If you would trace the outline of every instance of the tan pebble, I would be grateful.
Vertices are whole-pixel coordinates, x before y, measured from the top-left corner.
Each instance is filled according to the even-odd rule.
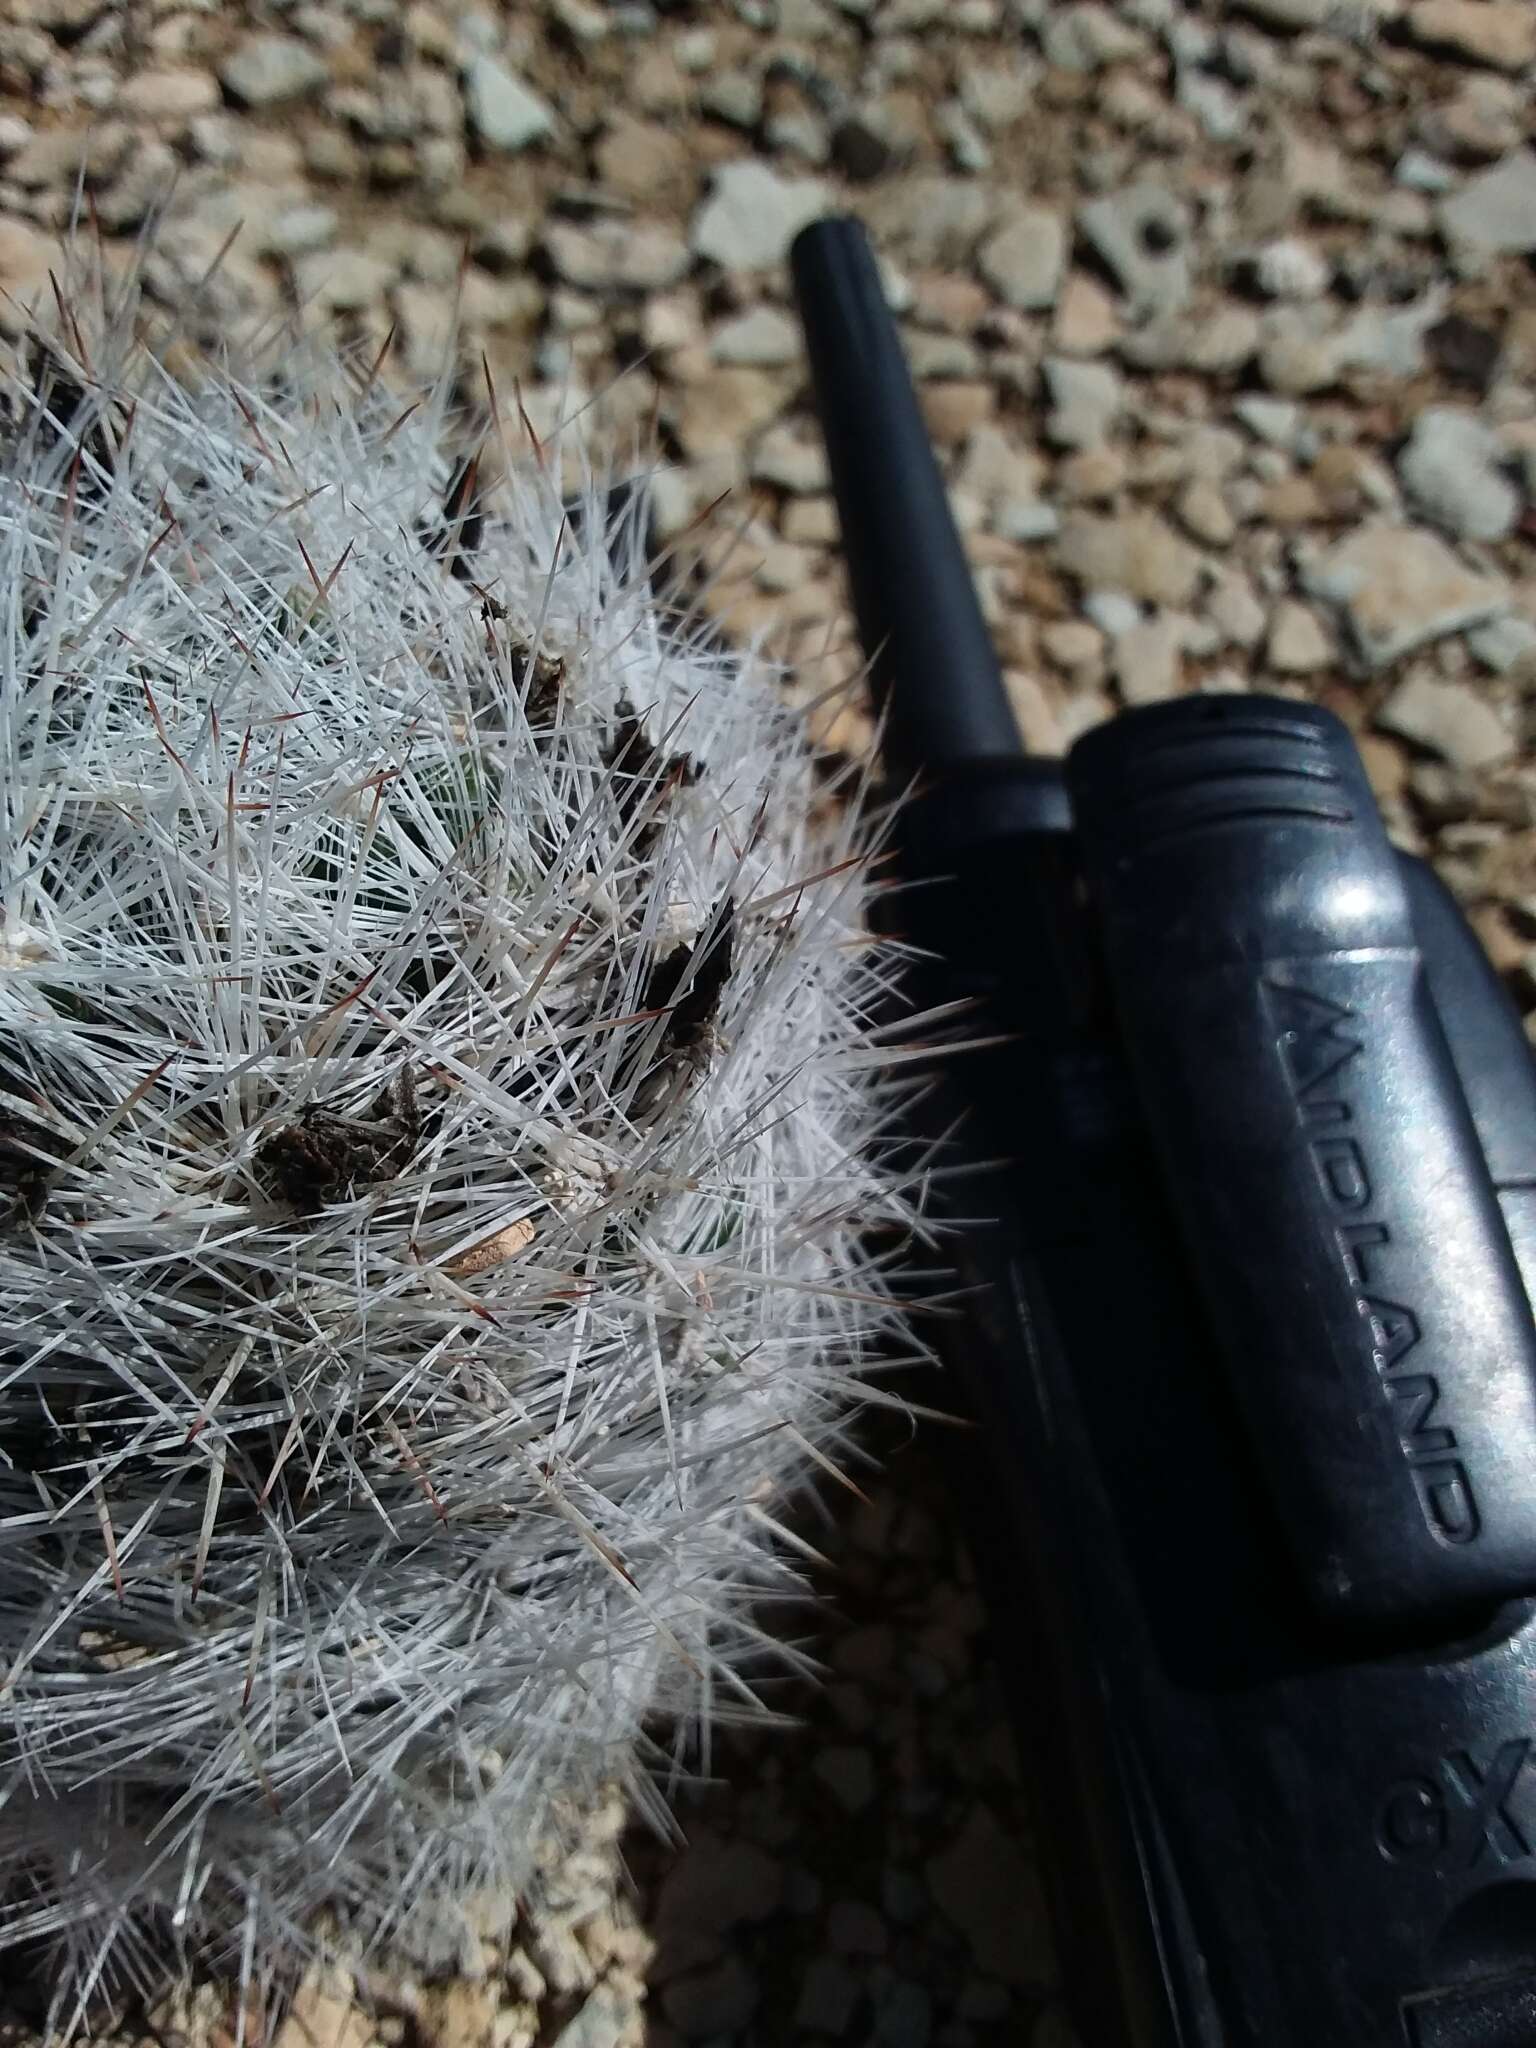
[[[977,381],[944,381],[927,383],[921,394],[922,411],[930,434],[940,446],[953,446],[961,442],[975,428],[992,417],[996,404],[996,389],[991,383]]]

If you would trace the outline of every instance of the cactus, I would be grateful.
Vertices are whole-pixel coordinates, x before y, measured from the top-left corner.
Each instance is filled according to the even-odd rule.
[[[781,1502],[840,1461],[876,1347],[899,1330],[890,1281],[911,1210],[884,1140],[896,1084],[871,1028],[886,968],[863,923],[876,828],[814,757],[761,659],[720,648],[651,594],[635,526],[559,446],[534,443],[490,391],[478,451],[449,379],[406,404],[375,362],[300,341],[191,362],[151,331],[133,289],[79,278],[11,389],[0,502],[0,1743],[0,1941],[46,1954],[56,2030],[78,2028],[98,1996],[152,1988],[195,1961],[251,1988],[322,1953],[388,1950],[446,1966],[487,1893],[515,1893],[550,1814],[617,1776],[644,1805],[707,1758],[711,1726],[762,1711],[760,1674],[786,1659],[753,1604],[801,1585]]]

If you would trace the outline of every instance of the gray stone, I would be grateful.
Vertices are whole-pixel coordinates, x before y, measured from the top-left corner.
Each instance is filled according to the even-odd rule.
[[[1059,2],[1050,8],[1042,27],[1042,46],[1047,63],[1057,69],[1080,73],[1092,73],[1117,63],[1135,61],[1149,55],[1146,35],[1122,20],[1107,6],[1088,0],[1062,6]]]
[[[1125,389],[1120,374],[1107,364],[1055,356],[1044,361],[1043,374],[1052,409],[1045,422],[1044,433],[1054,445],[1071,448],[1092,448],[1104,443],[1122,407]]]
[[[760,305],[725,323],[713,333],[710,343],[711,354],[717,362],[762,367],[779,367],[796,361],[801,353],[802,341],[798,323],[788,314],[776,307]]]
[[[224,63],[219,74],[223,85],[233,97],[248,107],[258,108],[314,94],[330,81],[329,67],[315,51],[296,37],[277,34],[258,34],[247,37]]]
[[[765,268],[783,263],[790,243],[799,230],[827,210],[830,189],[819,179],[785,178],[765,164],[751,158],[722,165],[715,173],[713,191],[695,215],[690,239],[695,253],[728,269],[745,270]]]
[[[886,183],[874,193],[864,207],[864,215],[879,242],[898,247],[904,258],[922,267],[966,263],[993,220],[995,209],[994,196],[985,184],[961,177],[919,172]]]
[[[1192,598],[1199,578],[1200,556],[1154,511],[1139,509],[1113,518],[1078,511],[1064,521],[1058,547],[1058,560],[1063,568],[1089,590],[1113,590],[1152,603],[1184,605]]]
[[[1411,436],[1398,459],[1397,472],[1406,494],[1424,516],[1456,537],[1486,541],[1502,538],[1511,531],[1521,511],[1520,493],[1499,468],[1500,449],[1496,434],[1472,412],[1455,407],[1430,407],[1418,414]]]
[[[262,238],[266,249],[273,254],[289,257],[305,254],[327,247],[333,242],[339,225],[338,216],[332,208],[318,204],[298,204],[280,209],[265,227]]]
[[[763,114],[763,91],[761,81],[743,69],[727,69],[710,78],[701,90],[700,103],[705,111],[731,126],[750,131],[758,126]]]
[[[1267,296],[1277,299],[1308,300],[1320,297],[1328,290],[1331,277],[1330,265],[1310,244],[1294,237],[1286,237],[1269,242],[1258,251],[1254,261],[1254,277],[1259,287]]]
[[[1041,310],[1054,305],[1061,284],[1066,262],[1066,232],[1060,216],[1049,208],[1031,207],[981,245],[977,265],[984,280],[1005,304],[1023,310]]]
[[[1536,664],[1536,626],[1523,617],[1512,615],[1491,622],[1470,632],[1467,637],[1467,644],[1474,657],[1485,667],[1496,673],[1505,674],[1517,668],[1529,673]]]
[[[557,222],[546,228],[545,247],[555,270],[562,279],[581,290],[664,290],[680,281],[691,265],[691,253],[682,238],[665,225],[601,219],[586,226]]]
[[[1221,79],[1192,65],[1184,65],[1178,69],[1175,97],[1178,105],[1193,115],[1208,137],[1219,143],[1233,141],[1249,127],[1252,117],[1249,101]]]
[[[1428,643],[1500,616],[1509,608],[1509,590],[1502,580],[1472,572],[1432,531],[1385,523],[1362,526],[1304,567],[1302,581],[1308,593],[1337,608],[1348,633],[1350,647],[1357,664],[1369,673],[1379,671]]]
[[[1354,369],[1406,379],[1420,374],[1426,366],[1425,335],[1444,315],[1444,298],[1438,291],[1404,307],[1362,306],[1332,340],[1333,365],[1340,370]]]
[[[989,522],[990,528],[1002,538],[1020,543],[1025,543],[1054,537],[1060,532],[1061,516],[1055,507],[1041,500],[1024,498],[1007,498],[1000,501]]]
[[[1133,317],[1146,319],[1173,314],[1183,306],[1191,290],[1190,220],[1184,203],[1159,184],[1140,182],[1082,205],[1077,218],[1082,232],[1114,274]]]
[[[1253,395],[1246,395],[1234,400],[1232,412],[1256,438],[1271,446],[1287,449],[1294,448],[1304,417],[1302,409],[1291,400]]]
[[[1520,148],[1469,180],[1439,204],[1440,229],[1450,243],[1466,243],[1487,253],[1528,252],[1536,248],[1536,152]]]
[[[554,112],[530,87],[490,55],[482,53],[473,57],[464,69],[464,89],[469,119],[483,146],[511,154],[551,135],[555,125]]]
[[[992,166],[992,152],[967,110],[957,102],[949,102],[939,108],[934,117],[934,127],[958,170],[971,175],[982,174]]]
[[[1443,158],[1415,145],[1410,145],[1399,158],[1393,173],[1396,182],[1407,189],[1438,196],[1455,188],[1458,181],[1457,173]]]
[[[1516,753],[1516,741],[1493,707],[1471,684],[1439,680],[1427,666],[1415,667],[1396,688],[1378,714],[1377,722],[1382,728],[1432,752],[1458,769],[1473,771],[1498,765]]]

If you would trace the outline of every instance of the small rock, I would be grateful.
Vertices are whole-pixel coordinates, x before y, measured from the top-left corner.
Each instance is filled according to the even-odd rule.
[[[1355,659],[1369,672],[1378,671],[1428,643],[1502,615],[1509,608],[1509,592],[1502,580],[1474,573],[1435,535],[1425,529],[1384,524],[1362,526],[1305,568],[1302,579],[1309,594],[1340,609]]]
[[[1314,610],[1299,601],[1287,600],[1277,606],[1270,623],[1265,653],[1268,668],[1281,675],[1310,675],[1331,665],[1336,658],[1336,647]]]
[[[974,176],[990,170],[993,161],[991,149],[965,109],[956,102],[949,102],[939,108],[934,117],[934,129],[946,146],[951,160],[958,170]]]
[[[759,2001],[758,1987],[742,1959],[732,1952],[711,1968],[670,1980],[662,1989],[661,2002],[667,2019],[688,2040],[703,2040],[733,2033],[750,2022]]]
[[[1064,521],[1057,551],[1061,566],[1089,590],[1116,590],[1148,602],[1178,606],[1190,602],[1201,571],[1197,553],[1154,511],[1139,509],[1114,518],[1074,512]]]
[[[1496,330],[1459,314],[1450,314],[1425,331],[1424,342],[1431,361],[1449,378],[1485,394],[1494,381],[1502,351],[1502,337]]]
[[[623,1990],[609,1983],[600,1983],[588,1996],[577,2013],[563,2025],[553,2039],[550,2048],[609,2048],[622,2039],[633,2024],[633,1999],[626,1996]],[[492,2048],[507,2048],[498,2014],[493,2026]],[[449,2048],[462,2048],[455,2040]],[[538,2036],[530,2035],[530,2044]]]
[[[845,176],[855,183],[868,183],[882,176],[898,158],[899,149],[878,106],[852,109],[834,124],[829,137],[829,148],[832,161]]]
[[[545,230],[545,247],[556,273],[569,284],[586,291],[626,290],[662,291],[679,282],[691,265],[691,254],[684,240],[665,225],[601,219],[586,226],[555,222]]]
[[[996,407],[997,389],[992,383],[980,380],[965,381],[935,381],[924,384],[920,395],[923,414],[930,435],[943,448],[963,441],[980,425],[991,419]]]
[[[300,204],[283,208],[274,214],[262,234],[263,245],[269,253],[290,258],[320,250],[333,242],[339,226],[338,216],[332,208],[317,204]]]
[[[1164,614],[1139,621],[1116,638],[1112,651],[1112,671],[1122,699],[1129,706],[1161,701],[1179,693],[1183,686],[1182,653],[1182,630],[1178,618]]]
[[[1516,751],[1516,741],[1495,710],[1477,690],[1467,683],[1441,681],[1424,665],[1413,669],[1392,693],[1376,717],[1379,726],[1439,756],[1454,767],[1470,771],[1488,768],[1510,758]]]
[[[1270,391],[1291,396],[1305,395],[1324,389],[1335,381],[1338,369],[1338,349],[1333,338],[1311,333],[1298,327],[1286,326],[1270,332],[1261,344],[1258,357],[1259,376]]]
[[[1536,625],[1516,614],[1474,629],[1467,636],[1468,648],[1481,664],[1495,673],[1506,674],[1518,668],[1529,674],[1536,663]]]
[[[489,54],[474,55],[463,72],[466,107],[472,127],[485,148],[503,152],[517,152],[553,134],[555,124],[554,112],[530,87]]]
[[[1320,297],[1327,292],[1331,279],[1331,267],[1312,245],[1295,238],[1283,238],[1268,243],[1258,252],[1253,265],[1255,281],[1266,296],[1277,299],[1308,300]]]
[[[919,172],[887,183],[873,195],[862,210],[878,242],[898,248],[913,263],[926,266],[960,265],[968,262],[994,217],[994,199],[986,185],[961,177]]]
[[[1398,159],[1393,172],[1394,181],[1407,189],[1433,195],[1439,195],[1454,188],[1458,181],[1456,172],[1444,159],[1416,146],[1409,146]]]
[[[786,178],[753,158],[721,165],[715,173],[713,190],[695,216],[691,236],[694,252],[731,270],[761,269],[781,264],[797,232],[827,210],[829,190],[822,180]]]
[[[1110,365],[1055,357],[1045,360],[1043,374],[1052,408],[1043,428],[1047,437],[1054,445],[1070,448],[1095,448],[1106,439],[1125,398],[1123,380]]]
[[[1021,310],[1042,310],[1054,304],[1061,281],[1066,255],[1066,233],[1060,215],[1047,208],[1031,207],[985,242],[978,255],[978,267],[983,278],[1004,303]]]
[[[1187,210],[1181,201],[1160,185],[1143,181],[1082,205],[1077,218],[1082,232],[1114,274],[1134,319],[1165,317],[1177,312],[1188,298],[1192,283],[1189,246],[1190,225]]]
[[[1184,486],[1174,507],[1180,523],[1193,538],[1214,547],[1224,547],[1230,544],[1237,531],[1236,520],[1218,484],[1208,478],[1194,477]]]
[[[1286,449],[1294,449],[1303,419],[1302,408],[1289,400],[1250,395],[1238,398],[1233,404],[1233,413],[1257,438],[1271,446]]]
[[[1478,161],[1496,160],[1519,146],[1524,138],[1524,97],[1514,80],[1483,72],[1468,76],[1450,100],[1427,107],[1419,114],[1415,128],[1421,142],[1441,156]]]
[[[1499,163],[1467,180],[1460,189],[1440,202],[1439,213],[1440,228],[1449,242],[1466,244],[1490,254],[1536,250],[1536,153],[1522,148],[1503,158]]]
[[[772,306],[760,305],[723,324],[711,337],[710,350],[716,362],[760,367],[779,367],[795,362],[801,353],[801,336],[798,324],[790,315]]]
[[[999,501],[990,521],[991,529],[1002,538],[1019,543],[1026,543],[1054,537],[1060,532],[1061,515],[1053,505],[1039,499],[1010,497]]]
[[[874,1798],[875,1782],[873,1760],[869,1750],[859,1747],[839,1745],[825,1748],[817,1753],[813,1766],[816,1777],[831,1793],[846,1812],[855,1813],[865,1810]]]
[[[1450,51],[1456,55],[1500,71],[1517,72],[1536,60],[1536,14],[1525,0],[1414,0],[1408,11],[1408,31],[1413,40],[1426,48]]]
[[[1055,1972],[1040,1877],[1033,1861],[1005,1831],[990,1808],[978,1802],[955,1840],[927,1863],[928,1884],[938,1908],[967,1943],[977,1964],[987,1974],[1013,1986],[1036,1987],[1049,1983]]]
[[[1221,635],[1225,643],[1245,648],[1256,646],[1265,631],[1266,612],[1247,575],[1238,569],[1225,572],[1216,579],[1204,602],[1205,616]]]
[[[1144,615],[1140,605],[1120,591],[1097,591],[1086,594],[1081,607],[1085,616],[1099,632],[1113,640],[1140,624]]]
[[[318,253],[301,258],[295,268],[297,292],[301,302],[325,313],[366,311],[380,300],[394,278],[394,266],[358,250],[348,249]]]
[[[751,472],[754,480],[768,483],[795,495],[814,495],[828,490],[830,479],[824,447],[819,437],[802,432],[786,421],[770,427],[759,443],[752,459]],[[740,375],[758,374],[751,372],[736,372]]]
[[[373,2023],[353,1996],[350,1976],[322,1975],[313,1970],[305,1976],[274,2039],[272,2048],[369,2048],[375,2037]]]
[[[163,124],[179,124],[219,107],[221,99],[218,81],[209,72],[186,68],[146,69],[126,77],[117,94],[116,110],[128,116]]]
[[[763,114],[763,88],[760,80],[744,69],[733,68],[719,72],[707,81],[700,93],[700,104],[704,111],[731,126],[750,131],[758,126]]]
[[[1070,619],[1050,622],[1041,633],[1040,644],[1047,658],[1056,668],[1069,675],[1097,667],[1102,662],[1104,651],[1104,636],[1097,626],[1086,621]],[[1132,624],[1141,616],[1136,612]]]
[[[224,63],[219,76],[226,90],[245,107],[257,108],[312,95],[330,81],[328,65],[311,47],[296,37],[277,34],[258,34],[247,37]]]
[[[1047,63],[1057,70],[1078,73],[1092,73],[1122,62],[1133,62],[1148,57],[1148,44],[1145,35],[1131,24],[1120,20],[1112,9],[1093,0],[1076,0],[1076,4],[1058,4],[1046,10],[1042,28],[1042,45]]]
[[[1120,334],[1120,323],[1114,300],[1097,280],[1083,272],[1075,271],[1068,276],[1056,302],[1051,338],[1053,348],[1060,353],[1071,356],[1094,357],[1113,347]]]
[[[714,369],[684,391],[676,415],[676,433],[685,453],[694,459],[719,453],[740,451],[752,436],[776,417],[782,402],[781,382],[761,370],[739,366],[726,366]],[[808,482],[805,489],[826,488],[825,460],[820,467],[820,482]]]
[[[1430,407],[1418,414],[1409,440],[1396,464],[1404,490],[1424,515],[1459,539],[1494,540],[1510,533],[1520,513],[1520,494],[1498,468],[1500,449],[1496,435],[1473,413],[1452,407]]]
[[[620,113],[612,119],[593,150],[595,175],[608,191],[656,208],[673,199],[692,199],[694,169],[684,140],[660,124]]]

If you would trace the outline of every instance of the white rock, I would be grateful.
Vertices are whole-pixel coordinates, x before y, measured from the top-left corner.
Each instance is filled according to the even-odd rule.
[[[299,98],[316,92],[330,80],[329,68],[321,57],[298,37],[275,34],[249,35],[221,67],[220,77],[226,89],[244,105],[255,108]]]
[[[1233,404],[1233,413],[1256,438],[1271,446],[1286,449],[1294,448],[1304,417],[1302,408],[1291,400],[1253,395],[1239,397]]]
[[[1279,299],[1307,300],[1321,297],[1329,288],[1332,268],[1311,244],[1289,236],[1266,244],[1256,255],[1254,273],[1259,287],[1267,296]]]
[[[828,210],[830,188],[820,179],[786,178],[752,158],[723,165],[716,171],[712,193],[695,215],[690,239],[695,253],[728,269],[747,270],[780,265],[798,231]]]
[[[1368,672],[1377,672],[1428,643],[1500,616],[1509,608],[1510,594],[1503,580],[1474,573],[1432,531],[1382,522],[1361,527],[1304,567],[1302,581],[1309,594],[1339,609],[1356,662]]]
[[[1213,585],[1205,601],[1205,615],[1219,631],[1225,643],[1245,648],[1254,647],[1263,635],[1266,623],[1265,609],[1246,573],[1234,569],[1223,573]]]
[[[1536,626],[1522,616],[1510,615],[1472,630],[1467,636],[1467,644],[1474,657],[1484,666],[1496,673],[1505,674],[1519,667],[1529,674],[1536,665]]]
[[[1516,751],[1516,741],[1491,704],[1469,683],[1440,681],[1427,666],[1417,667],[1403,679],[1377,715],[1379,726],[1437,754],[1454,767],[1469,770],[1488,768],[1510,758]]]
[[[1142,609],[1134,600],[1117,591],[1097,591],[1086,594],[1082,604],[1083,615],[1112,641],[1142,623]]]
[[[771,483],[795,495],[811,495],[828,490],[830,477],[824,450],[819,439],[799,432],[786,421],[768,429],[759,443],[752,460],[751,473],[755,480]]]
[[[1161,185],[1143,181],[1085,204],[1079,209],[1078,220],[1082,232],[1115,275],[1133,317],[1147,319],[1176,313],[1190,294],[1189,214],[1183,203]]]
[[[983,243],[978,256],[978,267],[984,280],[1004,303],[1021,310],[1042,310],[1055,304],[1066,262],[1066,232],[1059,214],[1045,207],[1031,207]]]
[[[1045,435],[1054,445],[1071,448],[1093,448],[1104,443],[1124,403],[1124,385],[1120,373],[1107,364],[1055,356],[1044,361],[1043,374],[1052,408],[1045,422]]]
[[[1177,618],[1164,614],[1140,621],[1115,640],[1112,656],[1113,675],[1123,701],[1129,706],[1157,702],[1179,693],[1183,685],[1181,624]]]
[[[1528,252],[1536,248],[1536,153],[1522,148],[1503,158],[1499,163],[1467,180],[1460,189],[1441,202],[1438,215],[1442,232],[1451,243],[1464,243],[1489,253]]]
[[[665,290],[679,282],[691,265],[691,253],[681,237],[661,224],[603,220],[584,225],[556,222],[545,229],[545,247],[556,272],[566,282],[583,290]]]
[[[1333,640],[1312,608],[1295,600],[1286,600],[1277,606],[1270,623],[1265,653],[1269,668],[1281,675],[1310,675],[1329,666],[1336,659],[1337,651]]]
[[[530,87],[490,55],[483,53],[474,56],[464,69],[465,98],[471,124],[485,147],[498,151],[516,152],[550,135],[556,126],[553,111]]]
[[[1422,514],[1458,538],[1493,541],[1510,533],[1520,513],[1520,493],[1499,468],[1500,447],[1496,435],[1473,412],[1453,407],[1429,407],[1417,416],[1410,438],[1398,459],[1397,471],[1404,490]]]
[[[799,324],[788,314],[776,307],[760,305],[725,323],[713,333],[710,343],[711,354],[717,362],[764,367],[779,367],[797,361],[802,345]]]

